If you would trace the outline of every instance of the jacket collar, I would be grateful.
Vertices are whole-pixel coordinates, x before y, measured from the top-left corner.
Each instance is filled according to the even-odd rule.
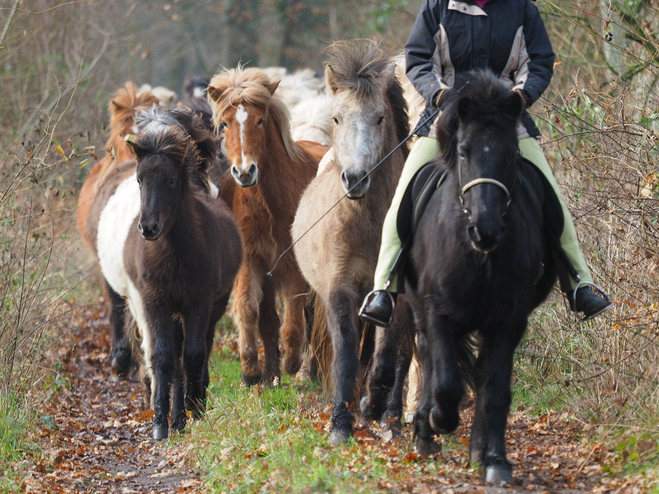
[[[468,15],[477,16],[487,16],[484,10],[479,7],[474,3],[465,1],[455,0],[449,0],[448,10],[452,10],[460,12]]]

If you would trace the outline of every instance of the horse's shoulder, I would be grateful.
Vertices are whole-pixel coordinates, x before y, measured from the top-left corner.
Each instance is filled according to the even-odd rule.
[[[308,156],[316,163],[320,161],[329,149],[328,147],[316,142],[303,140],[301,141],[297,141],[296,144],[302,149],[304,153]]]

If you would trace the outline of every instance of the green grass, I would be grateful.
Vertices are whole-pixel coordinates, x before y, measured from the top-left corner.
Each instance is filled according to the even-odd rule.
[[[389,457],[379,441],[351,440],[347,445],[335,448],[328,445],[327,415],[322,412],[325,403],[317,401],[320,394],[318,386],[311,384],[298,386],[285,376],[280,387],[274,389],[248,388],[240,385],[240,365],[238,360],[226,353],[215,353],[212,364],[208,409],[204,419],[191,427],[191,433],[184,439],[194,445],[194,451],[209,488],[216,492],[301,492],[373,492],[379,490],[378,482],[382,479],[401,481],[413,472],[420,476],[437,474],[444,468],[440,462],[428,461],[418,462],[404,455],[412,449],[410,444],[401,445],[400,449],[392,445]],[[451,448],[463,447],[458,441],[454,440]]]
[[[26,453],[33,452],[32,442],[27,439],[30,431],[30,415],[24,400],[16,396],[0,391],[0,492],[19,492],[22,478],[16,464],[26,458]]]

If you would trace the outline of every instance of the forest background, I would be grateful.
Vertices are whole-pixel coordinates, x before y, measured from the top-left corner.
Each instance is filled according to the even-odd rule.
[[[33,409],[57,384],[57,368],[44,367],[44,350],[57,344],[73,303],[95,303],[98,296],[98,274],[75,229],[76,196],[92,164],[103,155],[108,129],[107,107],[112,94],[127,80],[169,87],[180,95],[185,78],[211,74],[240,62],[261,67],[280,65],[292,70],[309,67],[322,72],[325,48],[333,40],[361,37],[377,38],[394,53],[401,51],[422,1],[416,0],[367,1],[329,0],[233,0],[111,1],[0,0],[0,463],[17,460],[15,453],[29,432]],[[548,407],[570,410],[583,420],[613,432],[623,450],[641,439],[652,441],[651,456],[656,459],[659,434],[659,252],[659,178],[657,168],[659,45],[659,2],[655,0],[577,0],[570,2],[538,1],[558,58],[550,90],[531,109],[543,132],[543,146],[558,177],[597,281],[610,292],[616,307],[593,322],[580,323],[557,294],[536,313],[517,358],[517,392],[533,394]]]

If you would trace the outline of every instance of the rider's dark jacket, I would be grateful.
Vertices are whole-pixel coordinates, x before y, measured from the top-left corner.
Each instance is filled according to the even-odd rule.
[[[538,9],[528,0],[491,0],[481,8],[470,0],[426,0],[419,13],[405,48],[407,77],[428,103],[420,122],[426,121],[433,111],[433,104],[442,89],[452,87],[456,74],[475,69],[489,68],[512,90],[520,90],[526,101],[527,106],[531,106],[548,87],[553,71],[554,53]],[[528,113],[524,112],[522,124],[518,130],[519,137],[537,137],[540,133]],[[434,127],[429,123],[416,131],[417,135],[435,137]]]

